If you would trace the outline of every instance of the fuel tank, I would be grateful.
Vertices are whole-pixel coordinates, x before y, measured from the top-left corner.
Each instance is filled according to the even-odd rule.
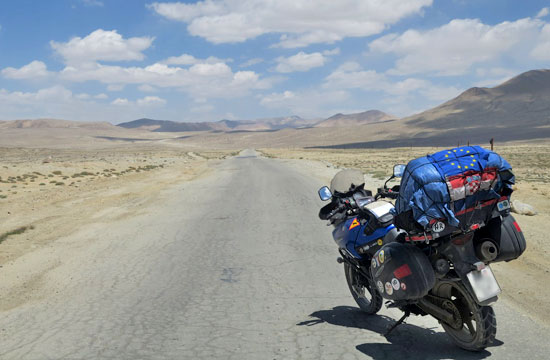
[[[364,219],[353,217],[335,226],[332,235],[339,248],[346,249],[348,253],[349,253],[356,258],[361,258],[366,256],[370,257],[383,245],[385,236],[392,231],[396,227],[392,224],[384,227],[378,228],[373,232],[369,231],[365,231],[368,227],[368,222]]]

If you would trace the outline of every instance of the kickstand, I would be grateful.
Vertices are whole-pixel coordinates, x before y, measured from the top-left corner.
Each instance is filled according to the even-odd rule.
[[[403,323],[405,319],[409,316],[410,316],[410,311],[407,310],[401,318],[394,324],[390,327],[389,327],[387,331],[383,336],[386,337],[398,326]]]

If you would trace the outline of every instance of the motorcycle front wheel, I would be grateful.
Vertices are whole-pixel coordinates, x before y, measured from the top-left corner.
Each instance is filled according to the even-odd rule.
[[[491,306],[481,306],[476,303],[473,297],[465,287],[460,282],[454,282],[442,281],[437,284],[432,291],[433,294],[442,298],[448,299],[444,306],[449,312],[454,313],[454,324],[448,324],[444,322],[440,322],[445,331],[455,344],[466,350],[473,351],[480,351],[484,349],[494,341],[496,333],[496,319],[494,311]]]
[[[344,268],[346,280],[351,293],[354,299],[362,311],[368,314],[375,314],[381,309],[383,300],[380,294],[375,287],[373,280],[365,277],[353,266],[347,263],[344,263]]]

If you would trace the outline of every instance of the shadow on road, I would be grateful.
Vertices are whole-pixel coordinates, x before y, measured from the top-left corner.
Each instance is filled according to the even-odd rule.
[[[356,349],[374,359],[394,359],[402,358],[410,360],[471,359],[482,359],[491,355],[490,351],[474,352],[468,352],[455,346],[444,332],[439,332],[431,328],[425,328],[405,323],[401,325],[385,338],[389,343],[383,342],[383,335],[396,320],[382,315],[366,315],[357,308],[346,306],[339,306],[329,310],[322,310],[314,312],[310,316],[316,319],[304,321],[296,324],[300,326],[312,326],[323,323],[366,330],[380,334],[381,342],[374,342],[357,345]],[[503,345],[502,341],[496,340],[493,346]]]

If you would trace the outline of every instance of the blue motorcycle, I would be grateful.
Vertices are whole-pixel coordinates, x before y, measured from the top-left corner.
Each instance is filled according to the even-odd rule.
[[[372,192],[363,188],[362,179],[363,175],[353,174],[360,184],[353,184],[348,180],[341,190],[332,192],[326,185],[319,190],[319,195],[322,201],[332,200],[331,203],[321,209],[319,216],[322,220],[328,220],[330,225],[335,226],[332,234],[334,240],[338,246],[341,257],[337,261],[344,264],[344,271],[348,286],[353,297],[362,311],[368,314],[376,314],[381,308],[383,299],[375,284],[371,275],[369,266],[374,255],[384,244],[392,242],[403,232],[398,230],[393,223],[393,216],[391,212],[394,207],[390,202],[378,201],[383,198],[397,198],[399,185],[390,189],[386,186],[390,180],[400,177],[405,165],[399,165],[394,168],[394,174],[385,183],[383,188],[379,188],[376,195],[372,197]]]
[[[525,239],[509,210],[509,194],[488,207],[467,213],[472,214],[480,212],[486,215],[487,223],[474,224],[467,229],[455,229],[442,221],[437,221],[432,224],[429,232],[398,228],[394,225],[401,214],[396,215],[393,204],[385,199],[398,199],[400,185],[387,188],[388,181],[403,176],[406,165],[395,165],[393,174],[375,194],[364,188],[363,175],[346,170],[337,174],[331,183],[331,188],[324,186],[318,192],[322,201],[332,201],[320,210],[319,217],[334,227],[332,234],[341,255],[337,260],[344,265],[345,275],[351,294],[362,311],[368,314],[376,314],[381,308],[383,301],[387,300],[387,306],[400,309],[405,314],[387,331],[386,336],[410,315],[430,315],[437,319],[454,343],[466,350],[481,351],[492,343],[496,334],[496,319],[491,304],[495,302],[501,290],[489,266],[493,262],[514,260],[525,250]]]

